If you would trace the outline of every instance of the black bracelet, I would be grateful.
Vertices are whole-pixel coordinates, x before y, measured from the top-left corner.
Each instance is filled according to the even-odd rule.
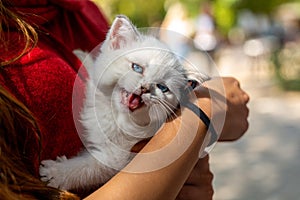
[[[180,102],[180,105],[185,107],[189,109],[197,115],[203,122],[207,128],[211,135],[210,141],[208,145],[209,146],[215,143],[218,139],[218,135],[209,118],[203,110],[194,104],[189,101],[188,97],[190,92],[196,87],[198,83],[197,82],[193,80],[189,80],[190,85],[188,87],[187,86],[183,92],[183,97]]]
[[[202,109],[198,107],[194,104],[188,101],[184,101],[184,104],[180,104],[183,106],[189,109],[195,113],[203,122],[209,131],[210,131],[211,135],[210,141],[208,145],[209,146],[216,142],[218,139],[218,135],[216,131],[211,123],[209,118]]]

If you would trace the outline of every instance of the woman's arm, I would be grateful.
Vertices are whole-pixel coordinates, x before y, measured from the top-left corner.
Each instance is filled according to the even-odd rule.
[[[198,159],[198,154],[206,132],[206,128],[192,112],[186,109],[184,109],[180,117],[176,118],[174,121],[166,123],[162,130],[150,140],[148,144],[144,147],[140,153],[135,157],[126,170],[132,172],[127,172],[123,171],[119,173],[103,186],[86,199],[122,199],[126,200],[141,199],[145,200],[166,199],[175,199]],[[144,173],[140,171],[146,162],[146,168],[152,164],[148,157],[158,160],[157,165],[161,161],[168,160],[170,156],[174,156],[179,158],[174,161],[169,163],[170,164],[157,170],[151,171],[147,169]],[[181,152],[182,149],[176,150],[175,144],[186,146],[190,142],[191,143],[184,152]],[[199,123],[198,130],[194,136],[189,134],[195,132],[191,128],[195,126],[195,122]],[[187,117],[191,120],[186,120],[186,124],[180,128],[179,127],[181,118],[182,119]],[[155,155],[146,156],[142,153],[148,153],[153,151]],[[139,173],[133,173],[134,169],[141,172]],[[184,138],[188,138],[194,141],[188,141]],[[166,147],[166,145],[170,145],[170,147]]]
[[[226,116],[223,129],[220,136],[219,141],[233,141],[239,139],[247,131],[248,127],[248,120],[247,120],[249,112],[247,105],[249,101],[249,97],[240,87],[239,82],[235,79],[231,77],[221,78],[225,89],[224,93],[226,98],[227,103],[226,108]],[[213,176],[209,166],[209,156],[207,155],[206,157],[199,159],[189,177],[186,181],[179,194],[175,200],[197,200],[200,198],[203,200],[213,200],[213,188],[212,184]],[[205,83],[206,87],[211,89],[218,90],[215,83],[219,79],[213,79]],[[199,96],[204,95],[203,91]]]
[[[190,191],[195,191],[195,194],[200,194],[203,189],[203,184],[199,188],[199,179],[193,179],[192,172],[193,168],[201,172],[201,167],[196,165],[198,158],[198,154],[206,132],[206,128],[202,122],[191,111],[184,109],[181,116],[170,122],[166,123],[164,127],[150,141],[135,158],[124,171],[120,172],[102,187],[86,198],[89,199],[175,199],[179,192],[182,196],[191,195]],[[225,89],[224,97],[227,101],[226,112],[227,116],[224,125],[221,136],[227,140],[236,139],[240,137],[247,130],[248,126],[247,118],[248,114],[248,109],[246,105],[249,100],[249,96],[241,89],[237,80],[233,78],[222,78],[221,80]],[[203,96],[197,102],[207,115],[211,117],[211,98],[202,92],[196,95]],[[154,161],[163,162],[173,156],[178,157],[166,166],[154,171],[147,172]],[[205,87],[215,92],[219,92],[215,86],[218,79],[213,79],[205,83]],[[183,186],[187,179],[194,181],[194,185],[188,188]],[[144,153],[155,152],[148,157]],[[200,197],[192,194],[191,199]],[[193,130],[196,124],[198,128],[198,131]],[[143,174],[140,169],[147,169]],[[139,171],[139,173],[133,173],[134,170]],[[212,175],[208,179],[212,181]],[[227,133],[232,133],[229,137]],[[208,195],[212,195],[211,191]]]

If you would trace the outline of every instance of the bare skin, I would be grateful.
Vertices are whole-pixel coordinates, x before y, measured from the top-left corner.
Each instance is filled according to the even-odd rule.
[[[213,193],[212,182],[213,176],[209,169],[208,157],[201,159],[197,157],[206,133],[206,126],[191,111],[184,109],[179,117],[168,123],[145,145],[129,165],[128,168],[142,165],[150,161],[142,155],[145,153],[154,152],[163,149],[174,141],[184,146],[186,141],[185,138],[189,138],[190,142],[184,152],[181,152],[179,157],[173,162],[166,166],[157,170],[143,173],[134,173],[121,171],[103,186],[86,198],[89,199],[141,199],[150,200],[161,199],[172,200],[176,199],[193,200],[201,198],[207,200],[212,198]],[[222,78],[225,90],[224,96],[227,102],[225,123],[219,141],[232,141],[241,137],[246,131],[248,127],[248,123],[247,119],[249,111],[246,105],[249,100],[249,96],[241,89],[238,81],[233,78]],[[217,78],[206,82],[205,87],[201,93],[196,94],[199,98],[197,103],[209,117],[213,117],[210,110],[211,100],[208,93],[202,92],[208,89],[218,92],[218,88],[214,88]],[[157,154],[157,159],[168,159],[168,150],[166,154],[162,153]],[[191,129],[196,122],[198,125],[198,129],[194,135],[190,134],[195,130]],[[180,126],[182,118],[187,117],[189,120],[184,121],[185,127]],[[169,154],[174,154],[174,148],[170,147]],[[175,149],[175,155],[177,150]]]
[[[249,125],[247,119],[249,112],[249,110],[246,105],[249,101],[249,97],[240,87],[239,83],[235,78],[227,77],[222,80],[224,83],[225,89],[225,94],[228,106],[227,107],[227,118],[226,116],[224,127],[219,139],[220,142],[233,141],[237,140],[244,135],[247,130]],[[186,181],[183,187],[175,200],[198,200],[200,196],[202,200],[211,200],[213,197],[213,189],[212,184],[213,178],[213,174],[210,170],[209,165],[209,157],[208,154],[205,158],[199,159],[192,171],[189,177]],[[205,84],[207,88],[215,88],[212,81],[211,83]],[[240,113],[240,118],[236,117],[236,113]]]

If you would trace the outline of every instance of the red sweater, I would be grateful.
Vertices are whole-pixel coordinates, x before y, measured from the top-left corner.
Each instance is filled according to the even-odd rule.
[[[26,135],[26,130],[22,131],[20,138],[26,143],[24,156],[27,156],[32,161],[34,170],[38,172],[39,161],[46,159],[54,159],[58,156],[64,155],[71,156],[76,155],[83,146],[78,136],[74,121],[78,120],[78,114],[79,114],[84,96],[84,75],[77,79],[78,80],[76,89],[73,94],[73,86],[81,63],[72,52],[75,49],[81,49],[86,51],[90,51],[104,40],[108,27],[107,21],[96,6],[91,1],[85,0],[13,0],[10,8],[25,13],[29,22],[38,25],[39,40],[37,46],[31,51],[16,62],[0,70],[0,84],[10,91],[15,97],[25,104],[34,115],[39,123],[42,134],[42,150],[40,160],[38,156],[38,143],[36,138],[31,138]],[[0,47],[0,59],[8,59],[10,56],[19,51],[20,45],[19,32],[14,32],[11,26],[9,36],[10,41],[16,41],[16,43],[11,43],[8,50]],[[75,103],[72,109],[72,96]]]

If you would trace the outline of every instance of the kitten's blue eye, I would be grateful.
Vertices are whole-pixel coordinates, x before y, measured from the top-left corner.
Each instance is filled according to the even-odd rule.
[[[134,71],[141,74],[143,73],[143,67],[142,67],[139,65],[135,63],[132,63],[132,67],[133,71]]]
[[[169,91],[169,88],[161,84],[157,84],[157,87],[164,93]]]

